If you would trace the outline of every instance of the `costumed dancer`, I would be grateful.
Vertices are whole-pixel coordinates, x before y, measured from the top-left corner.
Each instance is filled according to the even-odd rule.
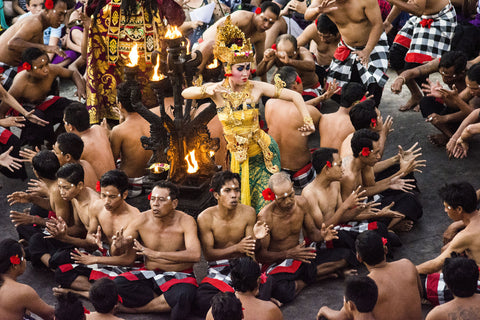
[[[300,94],[291,90],[283,89],[286,84],[276,76],[274,85],[258,81],[249,80],[251,72],[251,63],[255,60],[250,41],[238,27],[231,24],[230,16],[228,16],[223,27],[218,27],[214,49],[215,58],[225,63],[226,78],[220,82],[204,84],[200,87],[192,87],[185,89],[182,94],[185,99],[198,99],[211,98],[216,105],[219,119],[222,124],[225,137],[231,160],[230,168],[232,172],[241,173],[241,203],[254,207],[257,213],[266,205],[261,193],[268,185],[269,177],[280,170],[280,155],[277,143],[270,136],[260,129],[259,122],[259,110],[256,105],[261,96],[273,97],[294,102],[303,118],[304,124],[298,130],[307,135],[315,131],[312,119]]]

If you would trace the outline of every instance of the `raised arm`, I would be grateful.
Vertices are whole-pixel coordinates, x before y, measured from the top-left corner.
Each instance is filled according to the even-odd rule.
[[[412,0],[408,1],[400,0],[387,0],[391,5],[395,6],[402,11],[405,11],[412,14],[416,16],[421,16],[423,13],[425,9],[427,0]]]

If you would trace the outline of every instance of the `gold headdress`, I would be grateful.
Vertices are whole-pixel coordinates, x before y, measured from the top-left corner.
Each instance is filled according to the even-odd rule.
[[[250,39],[245,39],[244,33],[236,26],[231,24],[231,16],[227,16],[224,25],[217,28],[216,39],[214,49],[214,54],[217,59],[223,62],[226,62],[230,65],[247,62],[254,62],[254,56]]]

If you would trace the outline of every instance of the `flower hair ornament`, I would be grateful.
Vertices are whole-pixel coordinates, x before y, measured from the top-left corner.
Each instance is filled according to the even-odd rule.
[[[148,195],[148,197],[147,197],[150,202],[151,199],[151,195],[152,195],[151,191]]]
[[[259,7],[257,7],[255,11],[255,15],[256,13],[257,15],[262,13],[262,9]]]
[[[100,181],[97,181],[96,184],[96,190],[99,194],[101,191],[101,186]]]
[[[209,191],[210,192],[212,193],[216,191],[215,190],[214,188],[210,188]]]
[[[46,9],[50,10],[54,8],[54,4],[53,0],[45,0],[45,1],[44,5]]]
[[[386,238],[382,237],[382,242],[384,247],[388,242],[388,240]]]
[[[11,256],[9,259],[11,263],[11,264],[15,265],[19,265],[21,263],[22,259],[18,257],[20,256],[16,255],[15,256]]]
[[[372,118],[371,121],[372,127],[375,128],[376,128],[377,124],[377,119],[376,118]]]
[[[26,62],[25,61],[22,65],[22,69],[27,70],[27,71],[31,70],[32,67],[30,63]]]
[[[368,157],[369,156],[371,152],[369,148],[367,147],[363,147],[362,152],[361,150],[361,155],[365,157]]]
[[[277,46],[274,42],[274,44],[272,44],[271,49],[276,50],[277,50]]]
[[[330,168],[332,167],[332,163],[329,161],[327,161],[326,164],[327,167]]]
[[[269,188],[267,188],[263,190],[262,193],[263,198],[267,201],[271,201],[275,200],[276,197],[274,192]]]

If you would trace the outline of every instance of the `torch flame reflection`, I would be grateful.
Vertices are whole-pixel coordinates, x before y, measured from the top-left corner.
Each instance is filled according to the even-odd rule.
[[[210,64],[205,67],[208,69],[214,69],[218,67],[219,65],[219,63],[217,59],[213,59],[215,60]]]
[[[160,66],[160,58],[158,54],[157,57],[157,61],[155,66],[154,67],[153,75],[151,80],[154,81],[159,81],[164,79],[165,77],[164,75],[160,73],[159,75],[158,71]]]
[[[165,38],[168,39],[176,39],[182,37],[182,35],[180,31],[179,31],[177,26],[175,26],[171,27],[170,24],[167,28],[167,32],[165,34]]]
[[[137,44],[135,44],[132,48],[130,52],[129,57],[130,63],[126,65],[129,67],[134,67],[137,65],[139,56],[138,55]]]
[[[215,154],[215,152],[213,151],[209,151],[209,155],[211,159]]]
[[[187,171],[187,173],[193,173],[197,172],[199,168],[198,163],[195,158],[195,150],[193,150],[189,152],[189,153],[185,158],[186,161],[188,166]]]

